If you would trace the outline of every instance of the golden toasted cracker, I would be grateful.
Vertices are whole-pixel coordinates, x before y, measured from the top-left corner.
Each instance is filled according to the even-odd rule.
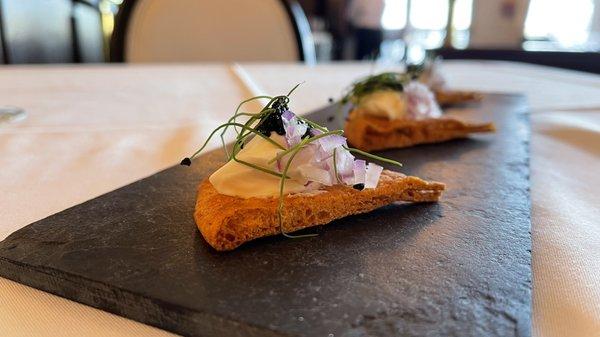
[[[381,175],[377,188],[360,191],[349,186],[335,185],[316,191],[287,195],[284,200],[282,227],[286,233],[309,227],[328,223],[336,219],[355,214],[364,213],[397,201],[418,202],[433,202],[439,199],[446,185],[436,182],[428,182],[416,177],[406,176],[400,173],[384,170]],[[280,229],[277,211],[279,198],[250,198],[246,199],[219,194],[207,178],[199,186],[194,216],[197,226],[207,242],[218,251],[231,250],[250,240],[266,236],[280,234]]]
[[[364,151],[369,151],[407,147],[419,144],[436,143],[459,138],[464,138],[472,133],[496,131],[493,123],[486,123],[478,124],[465,122],[450,118],[431,118],[419,120],[409,119],[399,119],[391,120],[384,118],[370,116],[355,110],[350,115],[345,127],[344,131],[349,143],[353,146]]]
[[[480,101],[484,97],[480,93],[469,91],[447,90],[437,90],[433,92],[435,93],[436,100],[440,106],[449,106]]]

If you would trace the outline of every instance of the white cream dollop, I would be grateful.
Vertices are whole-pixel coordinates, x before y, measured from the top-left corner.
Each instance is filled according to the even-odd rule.
[[[209,180],[215,189],[221,194],[243,198],[260,197],[274,197],[280,195],[280,187],[281,179],[276,176],[256,169],[232,160],[231,160],[211,175]],[[245,145],[243,149],[236,155],[236,158],[261,167],[277,172],[277,162],[269,163],[282,150],[278,147],[262,138],[256,136]],[[303,192],[309,188],[302,182],[293,179],[287,179],[284,185],[284,194]],[[285,147],[286,142],[284,137],[272,132],[271,139]]]
[[[366,164],[364,160],[356,160],[347,147],[347,140],[337,131],[330,132],[322,128],[309,129],[307,123],[298,118],[290,111],[285,110],[281,116],[285,135],[281,136],[272,132],[269,140],[257,135],[246,144],[236,155],[237,161],[231,160],[209,177],[209,181],[220,194],[243,198],[265,198],[304,192],[313,192],[324,186],[341,185],[351,186],[362,185],[365,189],[376,188],[383,168],[373,163]],[[281,176],[277,173],[285,171],[287,177],[281,190]],[[284,149],[288,150],[283,154]]]
[[[430,60],[425,63],[425,69],[421,74],[418,79],[419,82],[425,85],[432,90],[435,91],[443,90],[446,85],[446,81],[444,77],[441,73],[439,69],[441,65],[441,58],[437,58],[434,60]]]
[[[396,119],[405,118],[407,115],[407,107],[408,107],[406,95],[402,92],[391,90],[379,90],[366,95],[360,98],[358,105],[359,111],[365,114],[390,119]]]
[[[386,118],[390,120],[401,119],[412,119],[417,120],[429,118],[438,118],[442,116],[442,112],[435,99],[433,92],[425,85],[417,81],[412,81],[405,86],[403,91],[381,90],[368,94],[361,98],[358,103],[358,111],[362,114]]]

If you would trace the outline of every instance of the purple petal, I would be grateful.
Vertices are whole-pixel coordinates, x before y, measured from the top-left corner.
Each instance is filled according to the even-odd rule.
[[[325,152],[332,152],[334,148],[336,148],[346,144],[346,138],[342,136],[338,135],[331,135],[322,138],[318,140],[321,146]]]
[[[432,118],[436,118],[441,116],[441,110],[435,99],[434,95],[428,87],[423,84],[416,81],[412,81],[407,85],[405,89],[408,105],[407,109],[410,117],[415,119]]]
[[[365,183],[364,187],[367,188],[376,188],[378,184],[379,179],[383,169],[383,167],[373,163],[369,163],[366,169]]]
[[[294,146],[300,143],[302,137],[306,132],[308,126],[304,123],[299,122],[297,118],[291,112],[287,111],[282,114],[282,122],[286,133],[285,137],[289,148],[290,147]],[[288,112],[292,115],[290,119],[285,119],[290,116],[284,117],[284,113]]]
[[[315,128],[313,128],[310,130],[310,134],[313,136],[316,136],[321,134],[324,132],[320,130]]]
[[[354,184],[363,184],[365,183],[366,175],[366,162],[363,160],[355,160],[354,163],[353,167],[354,179]]]
[[[310,181],[320,183],[324,185],[331,186],[332,182],[331,176],[328,170],[323,169],[315,167],[311,165],[302,165],[299,169],[303,177]]]
[[[336,167],[339,175],[344,178],[348,178],[353,177],[354,160],[354,156],[348,151],[341,147],[337,147],[335,151],[336,151]]]
[[[291,119],[295,117],[295,114],[290,111],[291,110],[287,110],[283,112],[281,116],[282,116],[282,119],[288,121],[293,120]]]

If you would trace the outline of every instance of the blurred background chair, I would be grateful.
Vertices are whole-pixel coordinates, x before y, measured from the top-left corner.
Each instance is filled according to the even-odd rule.
[[[389,63],[400,62],[417,63],[430,51],[441,54],[446,58],[512,60],[600,73],[600,0],[362,0],[0,0],[0,62],[7,64],[33,63],[140,62],[187,62],[276,61],[313,63],[316,59],[320,62],[356,59],[360,40],[357,34],[365,20],[371,23],[365,27],[377,32],[376,37],[362,36],[370,47],[367,59],[378,59]],[[352,11],[353,6],[361,10]]]
[[[29,63],[61,63],[102,62],[104,58],[104,49],[100,19],[100,13],[97,5],[99,0],[0,0],[0,39],[2,43],[2,50],[0,59],[4,63],[18,64]]]
[[[187,0],[167,1],[145,0],[124,0],[115,21],[115,28],[111,43],[111,61],[122,62],[183,62],[216,61],[222,62],[235,61],[303,61],[307,63],[315,63],[314,47],[308,22],[299,4],[293,1],[273,0],[229,0],[209,1]]]

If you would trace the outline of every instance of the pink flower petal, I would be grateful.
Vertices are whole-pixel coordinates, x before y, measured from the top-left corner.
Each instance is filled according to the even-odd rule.
[[[363,160],[355,160],[353,166],[354,180],[354,184],[363,184],[365,183],[366,175],[366,162]]]
[[[407,99],[408,105],[407,109],[410,117],[415,119],[436,118],[441,116],[441,110],[435,99],[434,95],[428,87],[421,83],[416,81],[411,81],[404,89]]]
[[[364,187],[367,188],[375,188],[377,187],[380,176],[383,170],[383,167],[373,163],[369,163],[367,166]]]

